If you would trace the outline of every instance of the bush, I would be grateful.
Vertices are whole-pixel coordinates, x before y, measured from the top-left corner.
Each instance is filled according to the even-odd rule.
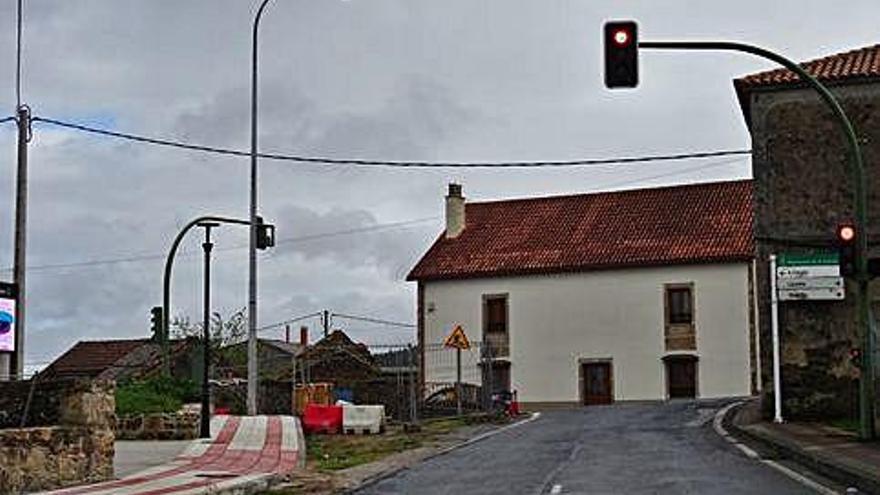
[[[116,387],[116,413],[121,416],[136,414],[144,414],[170,412],[177,412],[185,402],[193,401],[198,396],[199,390],[196,384],[190,380],[183,380],[161,377],[129,382]]]

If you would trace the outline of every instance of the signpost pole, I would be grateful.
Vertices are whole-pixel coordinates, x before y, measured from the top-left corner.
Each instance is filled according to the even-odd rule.
[[[774,413],[774,423],[783,423],[782,413],[781,388],[780,349],[778,315],[778,306],[779,304],[777,292],[777,258],[775,254],[771,254],[769,258],[770,262],[771,305],[771,323],[773,355]]]
[[[460,417],[463,413],[462,404],[462,388],[461,377],[462,373],[461,362],[461,348],[456,348],[456,395],[457,413]]]

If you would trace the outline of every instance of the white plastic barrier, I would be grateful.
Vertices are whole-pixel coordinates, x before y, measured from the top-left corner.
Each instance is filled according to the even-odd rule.
[[[377,434],[383,431],[385,419],[385,407],[382,405],[343,405],[343,431],[347,434],[368,434],[366,433]]]

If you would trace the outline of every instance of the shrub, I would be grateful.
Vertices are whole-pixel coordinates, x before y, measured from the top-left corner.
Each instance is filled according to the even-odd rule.
[[[171,412],[178,411],[184,403],[192,400],[198,396],[199,391],[197,385],[190,380],[181,380],[172,378],[158,377],[144,380],[125,383],[117,387],[116,394],[116,414],[122,416],[126,415]]]

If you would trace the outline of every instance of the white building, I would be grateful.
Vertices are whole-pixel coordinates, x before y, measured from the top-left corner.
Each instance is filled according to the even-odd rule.
[[[753,285],[752,185],[748,180],[616,192],[474,203],[466,203],[459,185],[451,183],[446,201],[447,228],[407,277],[418,283],[418,337],[422,354],[421,377],[423,387],[455,381],[454,351],[442,349],[442,342],[456,325],[462,325],[470,340],[480,344],[462,353],[463,381],[517,392],[521,402],[534,405],[593,404],[624,400],[653,400],[680,397],[706,398],[750,395],[756,385],[757,358]]]

